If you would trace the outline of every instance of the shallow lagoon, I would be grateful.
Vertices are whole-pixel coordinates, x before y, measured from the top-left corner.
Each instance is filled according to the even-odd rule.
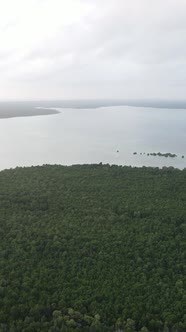
[[[91,163],[105,163],[138,166],[152,166],[156,167],[171,166],[182,168],[186,167],[186,110],[180,109],[170,109],[131,107],[127,106],[113,106],[107,107],[84,109],[62,108],[59,114],[41,116],[12,118],[0,120],[0,169],[9,168],[19,166],[26,166],[48,164],[61,164],[65,165]],[[168,152],[178,154],[177,158],[169,158],[154,156],[148,156],[142,153],[151,153],[158,152],[164,153]],[[185,154],[184,160],[180,157]],[[137,155],[132,154],[137,151]]]

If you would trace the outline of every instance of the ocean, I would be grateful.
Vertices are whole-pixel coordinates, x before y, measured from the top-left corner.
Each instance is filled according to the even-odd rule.
[[[18,102],[0,102],[0,169],[13,168],[19,166],[27,166],[47,164],[56,164],[69,165],[76,164],[105,163],[121,165],[163,167],[174,167],[182,169],[186,167],[186,103],[182,102],[140,101],[95,101],[82,100],[84,101],[52,101]],[[159,152],[177,154],[175,158],[160,156],[153,156],[147,154]]]

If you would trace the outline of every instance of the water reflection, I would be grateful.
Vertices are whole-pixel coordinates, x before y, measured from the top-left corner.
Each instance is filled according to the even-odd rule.
[[[0,120],[0,169],[20,166],[50,164],[59,164],[68,165],[72,164],[95,163],[103,162],[104,163],[139,166],[172,166],[182,168],[186,167],[186,155],[184,160],[180,156],[185,154],[186,130],[186,111],[184,110],[139,108],[122,106],[118,107],[106,107],[95,109],[62,109],[60,114],[32,117],[4,119]],[[144,154],[150,152],[169,152],[178,154],[178,158],[169,158],[148,156]],[[136,151],[138,155],[132,155]]]

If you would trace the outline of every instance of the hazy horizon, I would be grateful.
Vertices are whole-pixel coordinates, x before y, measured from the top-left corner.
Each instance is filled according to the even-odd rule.
[[[56,99],[43,99],[37,98],[39,99],[27,100],[0,100],[0,111],[4,112],[3,108],[5,109],[9,106],[13,107],[13,108],[17,109],[17,104],[21,107],[25,106],[25,111],[29,105],[35,108],[38,106],[45,108],[51,107],[72,108],[94,108],[114,106],[127,106],[142,107],[157,108],[180,109],[186,109],[186,99],[153,99],[145,98],[137,99],[109,98],[88,98]]]

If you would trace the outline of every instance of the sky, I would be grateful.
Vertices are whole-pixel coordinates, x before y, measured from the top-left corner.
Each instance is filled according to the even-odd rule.
[[[155,98],[166,99],[184,99],[186,88],[186,0],[5,0],[0,0],[0,100],[53,99],[92,99],[96,98],[123,99]]]

